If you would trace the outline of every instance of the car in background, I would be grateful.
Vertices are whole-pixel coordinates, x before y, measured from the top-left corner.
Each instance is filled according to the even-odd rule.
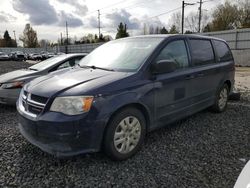
[[[87,55],[86,53],[80,53],[78,54],[67,54],[54,57],[41,62],[34,65],[26,69],[13,71],[2,75],[0,75],[0,103],[3,104],[15,105],[16,101],[23,86],[23,85],[32,80],[36,78],[61,69],[72,67],[78,64],[81,59]]]
[[[54,54],[57,55],[61,55],[66,54],[62,52],[58,52]]]
[[[7,55],[9,56],[9,60],[10,60],[14,61],[15,57],[15,52],[11,52]]]
[[[57,55],[54,53],[50,53],[52,52],[48,53],[48,58],[55,57]],[[62,53],[61,55],[63,55]]]
[[[44,51],[43,51],[39,54],[41,55],[41,59],[44,60],[48,59],[48,52]]]
[[[38,53],[32,53],[34,54],[30,54],[29,59],[32,60],[38,61],[43,59],[42,55]]]
[[[23,52],[19,51],[17,51],[16,53],[15,51],[14,60],[17,61],[22,61],[27,60],[25,58],[25,54]]]
[[[0,52],[0,60],[4,60],[2,61],[6,60],[5,61],[10,59],[9,55],[3,52]]]

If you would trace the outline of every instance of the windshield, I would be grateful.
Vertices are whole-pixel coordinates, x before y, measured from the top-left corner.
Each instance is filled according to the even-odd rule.
[[[164,38],[130,38],[126,39],[118,40],[109,42],[99,47],[92,52],[80,61],[80,66],[94,66],[104,68],[118,70],[116,71],[132,72],[137,71],[147,58],[153,51],[156,47]]]
[[[63,60],[69,56],[65,55],[59,55],[61,56],[57,56],[53,57],[41,62],[34,65],[30,67],[29,68],[29,69],[34,70],[44,70]]]

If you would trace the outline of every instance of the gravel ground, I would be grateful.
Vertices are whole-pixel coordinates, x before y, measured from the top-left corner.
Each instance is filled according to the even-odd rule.
[[[236,70],[236,77],[235,86],[238,91],[241,92],[241,99],[245,101],[250,101],[250,67],[237,67]]]
[[[236,180],[245,164],[250,158],[250,144],[249,140],[250,132],[249,126],[250,118],[250,102],[244,101],[229,103],[227,111],[221,114],[215,114],[206,110],[176,123],[172,125],[150,133],[145,141],[143,149],[135,156],[127,161],[119,162],[114,162],[108,159],[105,155],[101,153],[82,155],[65,160],[60,160],[41,151],[41,150],[30,144],[21,136],[17,128],[16,112],[15,108],[0,105],[0,176],[0,187],[113,187],[176,187],[180,188],[185,187],[222,188],[228,188],[233,187]],[[17,68],[29,66],[25,63],[20,64],[16,62],[9,63],[4,63],[0,62],[0,74]]]

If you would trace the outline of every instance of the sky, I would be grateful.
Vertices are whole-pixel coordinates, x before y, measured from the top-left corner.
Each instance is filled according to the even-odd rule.
[[[0,36],[3,36],[4,31],[8,30],[11,37],[14,38],[14,30],[16,34],[17,40],[23,31],[26,23],[30,23],[33,29],[37,31],[38,39],[46,39],[53,42],[60,38],[60,34],[61,32],[64,38],[66,36],[65,27],[66,20],[68,24],[69,37],[79,39],[89,33],[98,34],[98,9],[100,10],[101,32],[104,35],[110,35],[114,37],[116,33],[117,27],[120,22],[126,23],[129,30],[130,35],[137,35],[142,33],[143,27],[144,24],[157,26],[164,26],[169,30],[171,17],[172,14],[181,11],[182,0],[101,0],[21,0],[0,0]],[[208,14],[219,4],[223,3],[225,0],[203,0],[203,8]],[[185,7],[185,14],[192,12],[197,12],[199,5],[196,0],[186,0],[187,3],[196,3],[195,5]]]

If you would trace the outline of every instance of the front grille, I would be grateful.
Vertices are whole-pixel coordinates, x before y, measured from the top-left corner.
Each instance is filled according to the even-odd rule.
[[[31,100],[34,101],[44,104],[46,104],[46,103],[48,99],[49,98],[39,96],[37,95],[31,94]]]
[[[28,92],[24,90],[23,92],[21,104],[23,108],[22,109],[26,112],[32,115],[36,116],[42,113],[43,110],[48,100],[48,98],[36,95],[29,93]]]
[[[27,108],[27,109],[29,112],[37,115],[41,113],[43,109],[43,108],[32,106],[30,103]]]

